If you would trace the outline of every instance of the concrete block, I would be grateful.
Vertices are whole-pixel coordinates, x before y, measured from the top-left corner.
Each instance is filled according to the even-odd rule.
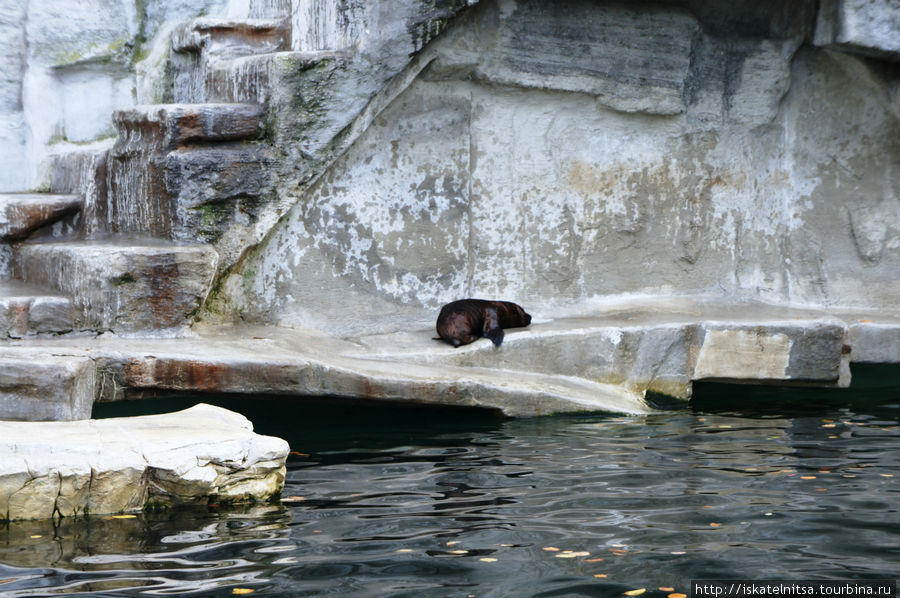
[[[53,292],[48,289],[16,281],[1,281],[0,286],[0,336],[7,336],[11,338],[19,338],[39,334],[48,334],[68,332],[76,327],[76,315],[71,299]]]
[[[282,439],[255,434],[249,421],[241,415],[219,408],[201,404],[180,412],[162,415],[77,422],[0,422],[0,519],[13,520],[105,514],[184,504],[222,503],[251,500],[264,501],[278,495],[283,487],[288,444]]]
[[[20,246],[14,258],[14,273],[22,280],[50,286],[72,295],[85,327],[98,330],[131,331],[176,327],[186,324],[199,309],[208,293],[217,265],[217,254],[211,247],[202,245],[173,245],[151,240],[120,239],[116,240],[36,244]]]
[[[86,419],[90,417],[95,392],[94,381],[95,368],[94,361],[87,357],[53,355],[31,351],[12,352],[4,348],[0,353],[0,420],[47,421],[66,421]],[[1,435],[5,444],[9,440],[5,435]]]

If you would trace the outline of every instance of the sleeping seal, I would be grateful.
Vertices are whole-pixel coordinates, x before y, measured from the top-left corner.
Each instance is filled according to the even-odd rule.
[[[496,346],[500,346],[504,337],[503,329],[529,326],[532,317],[515,303],[504,301],[492,301],[476,299],[464,299],[449,303],[442,307],[437,320],[436,327],[439,338],[457,347],[470,343],[483,336],[489,338]]]

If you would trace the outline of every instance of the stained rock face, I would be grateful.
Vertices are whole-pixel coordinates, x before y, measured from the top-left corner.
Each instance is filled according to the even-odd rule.
[[[249,421],[241,415],[216,407],[202,404],[180,412],[162,415],[75,422],[0,422],[0,519],[13,520],[76,516],[119,512],[184,504],[204,504],[208,502],[263,501],[278,495],[283,487],[288,444],[281,439],[255,434]]]
[[[217,265],[217,255],[211,247],[200,245],[177,246],[146,239],[126,239],[118,241],[49,243],[26,245],[20,248],[15,257],[14,273],[25,282],[40,283],[73,295],[77,306],[82,313],[80,325],[97,330],[131,331],[180,326],[200,307],[210,286]]]
[[[61,421],[89,419],[94,400],[96,366],[93,360],[85,356],[55,355],[34,350],[12,351],[7,349],[0,353],[0,420],[47,421]],[[6,434],[0,434],[0,442],[6,442]]]

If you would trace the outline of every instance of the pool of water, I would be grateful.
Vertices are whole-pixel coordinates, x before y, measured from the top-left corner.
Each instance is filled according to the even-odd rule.
[[[900,568],[900,393],[895,380],[849,391],[756,389],[712,385],[700,387],[692,407],[633,417],[591,416],[510,420],[477,413],[355,405],[335,408],[266,401],[236,401],[226,405],[248,413],[260,431],[288,438],[293,452],[281,504],[225,509],[184,510],[126,518],[96,516],[83,521],[0,523],[0,596],[118,595],[434,597],[621,596],[624,591],[645,588],[647,598],[688,591],[691,578],[846,579],[895,578]],[[154,401],[153,409],[175,409],[198,400]],[[136,406],[132,404],[104,406],[97,415],[118,415]]]

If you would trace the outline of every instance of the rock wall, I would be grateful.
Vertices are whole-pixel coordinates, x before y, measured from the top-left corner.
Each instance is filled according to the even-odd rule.
[[[159,100],[166,87],[166,65],[172,28],[181,22],[205,13],[246,15],[247,3],[233,0],[62,0],[0,0],[0,60],[4,66],[0,78],[0,192],[31,189],[43,185],[42,164],[53,146],[62,142],[80,144],[115,135],[110,115],[114,109]]]
[[[900,72],[896,64],[865,53],[844,53],[847,44],[822,42],[823,16],[812,2],[767,2],[728,6],[697,0],[664,3],[506,0],[487,0],[464,15],[418,58],[427,65],[222,284],[216,302],[248,319],[347,333],[397,323],[391,318],[429,318],[439,303],[464,296],[494,296],[525,302],[540,315],[552,315],[561,303],[577,306],[604,296],[627,294],[701,294],[833,307],[894,308],[900,264],[900,117],[897,101]],[[889,29],[898,8],[882,2]],[[839,9],[851,14],[859,3],[844,2]],[[866,43],[885,45],[873,34]]]

